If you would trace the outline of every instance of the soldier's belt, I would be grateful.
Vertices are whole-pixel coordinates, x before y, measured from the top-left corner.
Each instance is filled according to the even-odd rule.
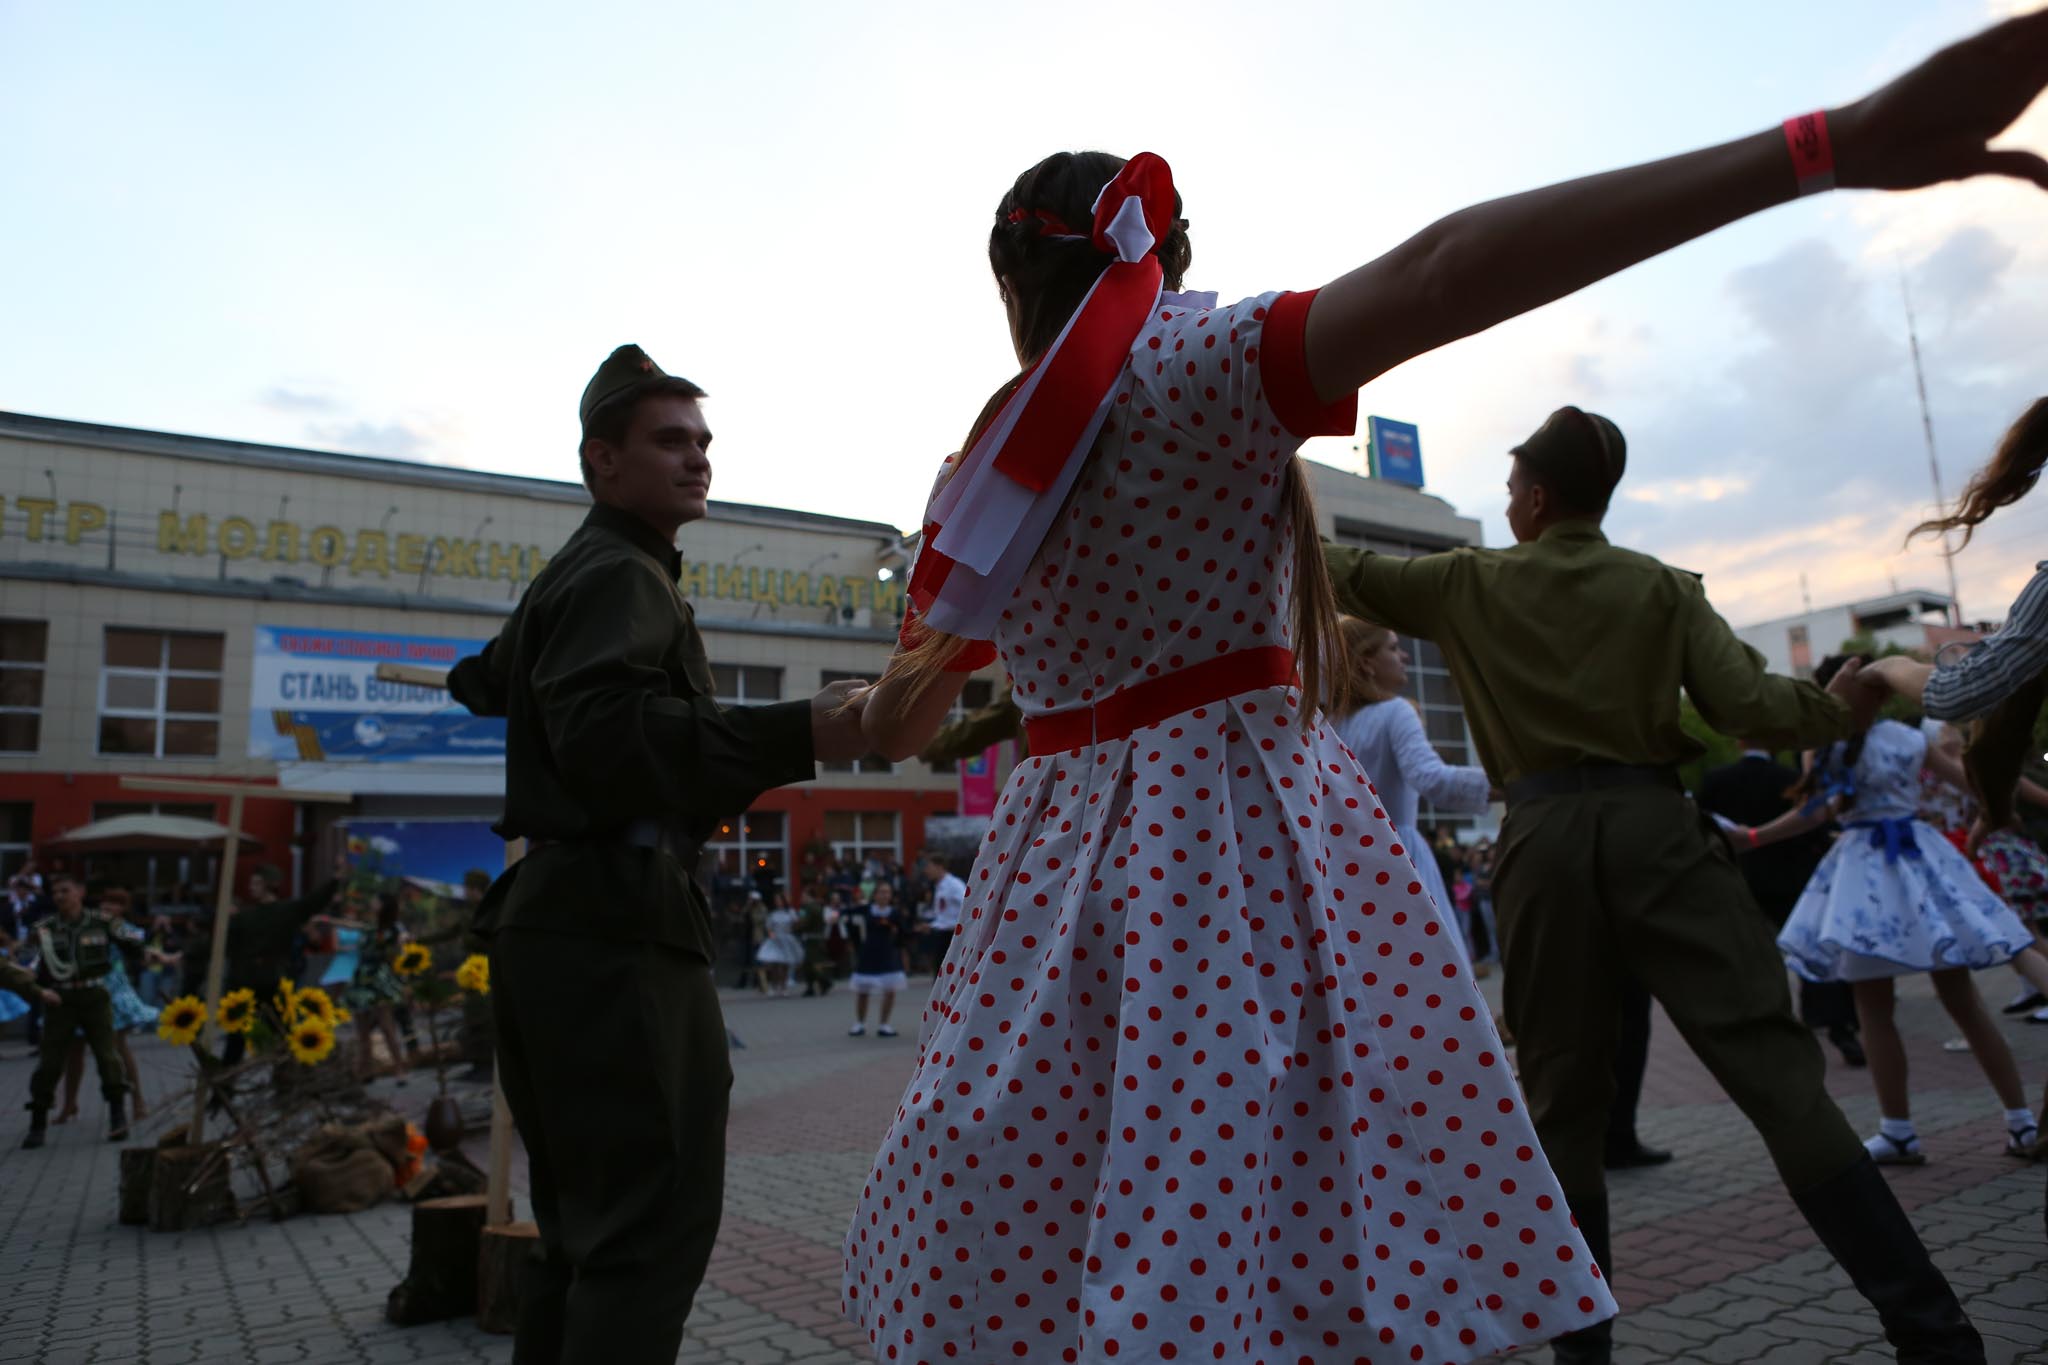
[[[1533,799],[1580,794],[1622,788],[1656,788],[1675,791],[1683,790],[1675,769],[1665,765],[1596,764],[1580,765],[1529,775],[1509,783],[1504,790],[1508,805]]]
[[[651,818],[631,822],[614,830],[568,839],[530,838],[527,843],[530,852],[553,845],[576,843],[618,844],[651,849],[685,849],[697,847],[699,841],[685,830]]]
[[[59,982],[52,987],[61,993],[91,991],[107,991],[105,976],[87,981]]]

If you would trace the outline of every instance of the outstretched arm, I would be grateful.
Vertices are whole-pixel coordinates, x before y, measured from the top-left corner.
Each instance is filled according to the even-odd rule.
[[[1785,136],[1775,129],[1706,149],[1483,203],[1443,218],[1385,255],[1321,289],[1306,320],[1305,358],[1319,398],[1332,402],[1408,359],[1547,303],[1682,243],[1796,196],[1797,186]],[[2048,161],[2028,152],[1988,148],[2048,85],[2048,9],[2005,22],[1940,52],[1870,96],[1826,115],[1839,186],[1904,190],[1986,174],[2012,176],[2048,188]]]

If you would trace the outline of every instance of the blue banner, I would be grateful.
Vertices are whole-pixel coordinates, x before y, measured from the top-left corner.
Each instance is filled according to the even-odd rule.
[[[1368,420],[1370,472],[1375,477],[1417,488],[1424,484],[1418,427],[1413,424],[1371,415]]]
[[[481,650],[485,640],[259,626],[255,630],[250,715],[250,754],[282,763],[372,763],[499,764],[505,759],[505,720],[474,717],[440,689],[381,682],[374,676],[378,663],[390,662],[443,669]]]

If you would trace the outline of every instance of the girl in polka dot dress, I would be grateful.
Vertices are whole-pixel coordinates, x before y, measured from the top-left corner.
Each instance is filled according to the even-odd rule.
[[[861,1195],[845,1242],[843,1305],[884,1362],[1005,1361],[1460,1362],[1559,1335],[1560,1359],[1607,1359],[1595,1333],[1616,1307],[1545,1163],[1490,1020],[1368,779],[1314,706],[1336,642],[1335,609],[1297,448],[1306,437],[1352,430],[1356,388],[1395,365],[1823,182],[1902,188],[1997,169],[1984,150],[2048,81],[2048,14],[2009,21],[1832,116],[1841,167],[1818,167],[1813,117],[1718,147],[1505,199],[1455,214],[1316,294],[1264,293],[1228,306],[1177,291],[1191,253],[1168,169],[1155,155],[1056,154],[1021,176],[998,206],[989,249],[1023,372],[991,399],[927,509],[901,647],[863,705],[863,728],[878,752],[908,758],[939,729],[968,672],[1001,657],[1025,716],[1031,757],[1012,771],[969,879],[964,917],[922,1018],[915,1070]]]
[[[845,1303],[884,1360],[1463,1360],[1590,1323],[1615,1309],[1537,1146],[1487,1011],[1364,773],[1295,686],[1298,583],[1311,579],[1310,606],[1331,609],[1294,448],[1308,435],[1351,431],[1356,403],[1319,403],[1301,366],[1307,295],[1265,294],[1225,309],[1168,293],[1147,314],[1117,378],[1110,417],[994,634],[1029,722],[1031,757],[1012,774],[970,878],[966,913],[923,1018],[917,1070],[865,1189],[847,1244]],[[1005,277],[1029,277],[1043,254],[1076,255],[1040,225],[1080,217],[1120,162],[1095,155],[1056,158],[1028,174],[1002,206]],[[1168,715],[1110,739],[1043,728],[1106,698],[1252,659],[1251,672],[1159,702]],[[1164,235],[1168,260],[1188,250],[1178,227]]]

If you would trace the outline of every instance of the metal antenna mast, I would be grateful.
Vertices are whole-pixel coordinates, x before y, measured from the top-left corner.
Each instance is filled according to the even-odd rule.
[[[1902,263],[1899,274],[1902,298],[1908,327],[1909,345],[1915,378],[1932,483],[1937,509],[1945,508],[1945,496],[1943,490],[1916,326],[1905,269]],[[1962,617],[1950,535],[1945,530],[1942,534],[1942,550],[1946,564],[1951,603],[1952,624],[1961,625]]]

